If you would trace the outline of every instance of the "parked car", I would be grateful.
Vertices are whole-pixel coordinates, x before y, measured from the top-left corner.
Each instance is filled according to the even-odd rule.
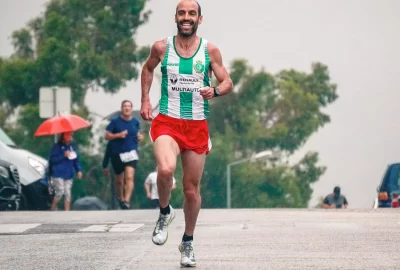
[[[373,208],[395,208],[399,207],[400,183],[400,163],[393,163],[388,166],[385,172],[381,182],[377,189],[377,197],[375,200]]]
[[[14,211],[19,210],[21,202],[21,185],[20,185],[18,169],[15,166],[8,162],[0,159],[0,211]]]
[[[52,197],[48,190],[47,183],[47,172],[48,164],[47,160],[31,152],[17,146],[7,134],[0,128],[0,159],[8,161],[10,163],[18,169],[19,176],[21,187],[21,195],[23,202],[21,205],[20,210],[49,210],[51,205]]]

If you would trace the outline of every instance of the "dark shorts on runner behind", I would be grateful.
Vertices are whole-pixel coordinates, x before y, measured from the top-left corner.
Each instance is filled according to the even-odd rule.
[[[181,152],[186,150],[190,150],[200,154],[204,153],[204,151],[207,155],[210,151],[212,146],[211,141],[209,135],[208,125],[205,119],[203,120],[190,120],[175,118],[160,113],[152,120],[151,127],[149,133],[150,137],[153,143],[159,136],[167,135],[173,138],[177,143]]]
[[[135,169],[136,169],[137,164],[137,160],[130,161],[126,162],[123,162],[120,157],[119,154],[112,154],[111,157],[111,162],[114,172],[118,175],[124,172],[126,166],[127,167],[131,167]]]

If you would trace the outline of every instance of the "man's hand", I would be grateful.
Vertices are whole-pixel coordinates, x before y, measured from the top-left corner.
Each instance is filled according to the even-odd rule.
[[[125,138],[128,133],[128,132],[129,131],[125,130],[121,132],[120,131],[119,136],[121,138]]]
[[[109,173],[107,168],[103,168],[103,174],[104,176],[108,176],[108,172]]]
[[[83,172],[78,172],[77,175],[78,179],[82,179],[83,174],[81,173]]]
[[[71,152],[68,150],[64,152],[64,156],[68,158]]]
[[[151,194],[149,193],[147,193],[146,196],[148,199],[151,199]]]
[[[335,209],[338,207],[334,204],[333,203],[330,207],[330,208]]]
[[[150,101],[143,101],[141,105],[141,115],[144,120],[152,120],[152,107]]]
[[[209,100],[213,98],[214,96],[214,88],[208,87],[204,87],[200,89],[200,93],[202,96],[204,100]]]
[[[143,141],[144,137],[144,135],[140,133],[138,133],[137,136],[138,143],[139,142]]]

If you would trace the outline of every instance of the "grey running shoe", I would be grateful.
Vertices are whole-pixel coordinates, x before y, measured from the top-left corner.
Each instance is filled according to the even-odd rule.
[[[130,208],[130,206],[129,202],[125,201],[126,202],[122,202],[121,206],[123,207],[120,207],[124,210],[126,210]]]
[[[153,232],[152,239],[153,243],[157,245],[164,245],[168,238],[168,227],[169,225],[175,217],[175,213],[174,209],[170,206],[170,213],[166,215],[160,214],[154,230]]]
[[[186,242],[181,242],[181,244],[179,246],[179,250],[181,253],[181,261],[180,263],[182,267],[197,267],[196,260],[194,253],[193,245],[193,241],[188,241]]]

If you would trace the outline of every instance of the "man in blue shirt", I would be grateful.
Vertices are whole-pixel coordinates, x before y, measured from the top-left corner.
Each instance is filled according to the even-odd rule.
[[[134,187],[134,171],[136,167],[138,159],[138,142],[142,141],[144,137],[140,132],[140,122],[136,119],[132,117],[132,101],[124,100],[121,105],[121,115],[112,119],[106,129],[105,139],[112,142],[110,149],[110,157],[113,168],[116,175],[116,182],[117,190],[121,204],[121,209],[130,209],[130,204],[129,204]]]

